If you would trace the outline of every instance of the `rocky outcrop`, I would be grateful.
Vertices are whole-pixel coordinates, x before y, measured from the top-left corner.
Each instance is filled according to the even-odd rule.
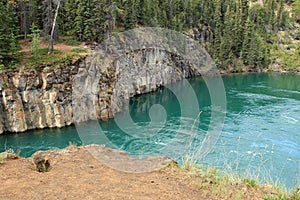
[[[75,122],[80,122],[89,120],[109,118],[122,109],[122,101],[136,95],[146,93],[155,90],[163,85],[180,80],[185,77],[199,75],[199,72],[194,70],[179,57],[160,49],[149,49],[145,50],[132,51],[121,58],[117,60],[107,57],[102,57],[95,53],[66,67],[61,67],[51,70],[26,70],[1,72],[0,77],[0,133],[7,132],[22,132],[32,129],[39,129],[49,127],[62,127],[70,125]]]
[[[60,68],[50,71],[27,70],[14,72],[2,72],[0,76],[0,111],[1,115],[0,122],[0,133],[7,131],[10,132],[21,132],[32,129],[50,127],[62,127],[72,124],[72,109],[71,105],[72,99],[72,78],[78,71],[78,63],[74,63],[74,65],[64,68]]]
[[[111,106],[113,114],[122,110],[122,102],[127,99],[134,96],[151,92],[162,86],[176,82],[184,78],[193,76],[200,75],[196,70],[192,70],[190,66],[179,57],[171,54],[162,50],[156,49],[150,49],[146,50],[142,50],[128,54],[121,58],[115,63],[116,71],[116,81],[112,98]]]

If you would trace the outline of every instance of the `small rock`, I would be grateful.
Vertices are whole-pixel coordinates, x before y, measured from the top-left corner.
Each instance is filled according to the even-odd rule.
[[[50,163],[49,159],[40,155],[38,155],[34,157],[33,160],[37,171],[40,172],[48,172],[50,167]]]

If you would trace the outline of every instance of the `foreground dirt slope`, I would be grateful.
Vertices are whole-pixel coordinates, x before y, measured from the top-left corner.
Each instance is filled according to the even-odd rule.
[[[173,199],[225,199],[212,194],[209,190],[202,190],[196,183],[194,179],[184,173],[180,173],[176,165],[165,167],[158,166],[156,171],[147,173],[131,173],[121,172],[110,168],[102,164],[96,159],[83,147],[72,146],[60,151],[49,151],[35,154],[45,156],[50,159],[51,167],[49,172],[43,173],[37,172],[34,168],[32,158],[25,159],[21,158],[14,160],[7,160],[0,165],[0,199]],[[259,196],[250,194],[243,197],[250,199],[259,199]]]

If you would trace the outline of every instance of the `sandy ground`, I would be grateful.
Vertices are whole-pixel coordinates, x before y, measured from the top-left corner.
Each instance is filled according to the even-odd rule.
[[[82,43],[78,46],[73,46],[67,45],[64,43],[55,43],[54,45],[54,49],[66,51],[71,51],[72,49],[79,48],[83,48],[85,47],[85,43]],[[30,43],[28,39],[26,40],[25,41],[24,39],[19,41],[21,46],[21,48],[20,52],[29,52],[30,50]],[[41,42],[39,45],[39,49],[47,48],[49,47],[49,43],[45,39],[41,38],[42,41]]]
[[[222,196],[214,194],[208,189],[200,189],[197,179],[190,176],[183,172],[180,172],[179,167],[169,159],[162,157],[150,158],[147,163],[154,167],[152,172],[138,173],[129,173],[110,168],[100,162],[86,149],[89,147],[81,147],[71,146],[63,150],[57,150],[42,152],[38,152],[30,158],[22,158],[6,160],[0,166],[0,178],[1,182],[0,193],[0,199],[77,199],[163,199],[193,199],[197,200],[206,199],[236,199],[230,196]],[[136,163],[135,159],[131,158],[124,153],[112,150],[106,150],[102,147],[93,146],[91,151],[99,156],[106,158],[105,162],[107,163],[107,158],[116,158],[120,160],[119,164],[128,165],[129,163]],[[42,173],[36,171],[32,160],[38,156],[46,158],[50,161],[50,168],[48,172]],[[247,194],[240,199],[261,199],[261,196],[254,191],[249,190],[245,187],[232,186]],[[138,165],[144,167],[150,167],[145,165]],[[231,192],[225,191],[227,195]]]

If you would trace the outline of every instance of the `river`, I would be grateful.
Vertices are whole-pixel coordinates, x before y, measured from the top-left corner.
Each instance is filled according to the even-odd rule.
[[[223,79],[226,90],[227,100],[226,116],[223,131],[216,144],[207,156],[197,161],[207,166],[214,167],[231,172],[237,172],[245,176],[249,176],[268,182],[276,182],[291,188],[300,184],[300,76],[293,74],[266,73],[264,74],[240,74],[224,75]],[[206,135],[211,119],[211,102],[208,90],[202,78],[195,78],[188,80],[197,96],[201,113],[199,119],[182,118],[179,102],[171,91],[166,88],[162,88],[155,92],[148,94],[131,98],[129,110],[132,118],[137,126],[128,125],[126,131],[122,131],[114,119],[103,122],[91,122],[80,125],[80,135],[75,126],[57,129],[36,130],[18,134],[5,134],[0,136],[0,151],[11,148],[20,153],[21,156],[28,157],[38,150],[42,150],[63,148],[72,143],[79,145],[93,143],[102,144],[123,150],[136,157],[143,157],[149,155],[164,155],[163,147],[169,145],[171,140],[173,151],[184,153],[187,148],[195,149]],[[152,129],[148,126],[150,121],[149,112],[150,107],[157,104],[162,105],[167,115],[164,127],[155,134],[148,137],[144,135]],[[181,141],[176,135],[180,126],[188,138],[194,133],[193,144],[189,146]],[[109,141],[93,138],[100,130]],[[182,157],[176,157],[178,162],[182,163]],[[83,134],[90,136],[82,138]]]

